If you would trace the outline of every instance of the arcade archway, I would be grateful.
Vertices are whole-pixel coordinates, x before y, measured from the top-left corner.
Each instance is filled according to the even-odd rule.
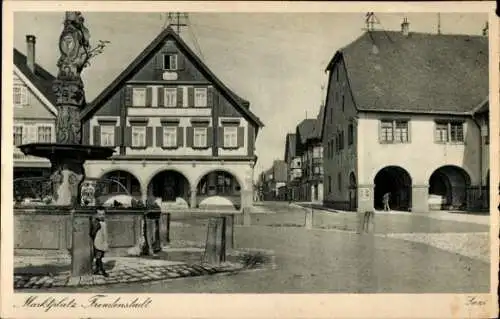
[[[455,166],[448,165],[436,169],[430,177],[429,182],[429,197],[432,202],[431,209],[442,209],[446,210],[451,209],[465,209],[467,202],[467,190],[471,183],[469,174],[462,168]]]
[[[390,197],[389,205],[392,210],[401,210],[406,211],[411,208],[411,190],[412,180],[410,174],[405,169],[398,166],[387,166],[380,170],[375,177],[374,182],[375,186],[374,195],[374,207],[377,209],[383,209],[383,195],[389,193],[389,199]]]
[[[188,179],[180,172],[172,170],[165,170],[156,174],[151,180],[148,186],[148,198],[153,198],[156,202],[160,201],[164,203],[172,202],[185,206],[189,206],[190,196],[190,185]]]
[[[219,207],[240,209],[241,205],[241,187],[236,177],[227,171],[219,170],[215,170],[204,175],[199,181],[197,187],[197,205],[201,208],[212,208]]]

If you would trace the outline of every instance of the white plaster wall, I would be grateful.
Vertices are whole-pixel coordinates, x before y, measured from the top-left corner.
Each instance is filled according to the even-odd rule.
[[[434,142],[435,122],[435,117],[422,115],[411,117],[410,125],[411,143],[393,144],[379,144],[379,119],[374,115],[361,114],[358,122],[359,134],[357,135],[358,141],[358,184],[373,184],[374,178],[381,168],[391,165],[401,166],[410,173],[413,184],[427,185],[431,174],[437,169],[445,165],[454,165],[462,168],[469,174],[472,184],[478,184],[480,179],[479,164],[479,129],[471,119],[466,120],[464,130],[465,142],[461,144],[439,144]]]

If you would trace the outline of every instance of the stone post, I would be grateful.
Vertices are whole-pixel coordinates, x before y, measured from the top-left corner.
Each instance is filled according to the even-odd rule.
[[[91,216],[87,214],[81,214],[72,209],[71,213],[72,227],[71,265],[71,276],[80,276],[89,275],[92,273],[93,245],[90,235]]]
[[[226,236],[225,225],[226,221],[224,217],[213,217],[208,220],[207,238],[203,259],[203,263],[214,264],[216,265],[226,261],[226,241],[225,234]]]
[[[429,212],[428,195],[428,191],[429,185],[421,184],[414,184],[412,186],[411,207],[411,212],[425,213]]]
[[[161,245],[162,247],[168,245],[170,242],[170,217],[171,217],[170,213],[166,212],[162,212],[160,216],[160,239]]]
[[[313,227],[313,209],[314,208],[310,207],[306,209],[305,216],[305,228],[308,229],[312,229]]]

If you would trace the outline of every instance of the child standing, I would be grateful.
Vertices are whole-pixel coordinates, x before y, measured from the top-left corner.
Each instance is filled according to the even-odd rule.
[[[102,259],[105,253],[108,249],[107,227],[105,219],[105,210],[101,207],[97,209],[96,215],[93,219],[91,225],[91,230],[90,234],[92,238],[93,242],[94,252],[94,257],[96,261],[96,266],[94,274],[98,274],[101,273],[104,277],[108,277],[108,275],[104,269]]]

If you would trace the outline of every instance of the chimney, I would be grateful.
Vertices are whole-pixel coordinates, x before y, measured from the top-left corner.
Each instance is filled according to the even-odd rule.
[[[28,67],[31,71],[33,74],[35,71],[35,49],[36,37],[33,35],[26,35],[27,52],[27,56],[26,63]]]
[[[409,23],[406,17],[405,17],[402,24],[401,25],[401,29],[404,36],[408,36],[409,34]]]

